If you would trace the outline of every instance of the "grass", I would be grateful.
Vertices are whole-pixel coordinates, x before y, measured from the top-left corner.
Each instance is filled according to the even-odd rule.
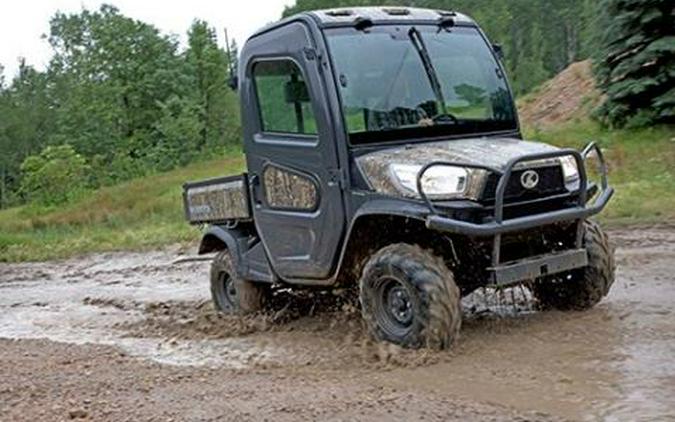
[[[203,162],[169,172],[150,176],[88,193],[80,199],[58,207],[46,208],[23,206],[0,211],[0,262],[38,260],[67,257],[89,252],[153,248],[171,243],[193,241],[199,238],[199,231],[185,222],[182,207],[182,184],[186,181],[242,172],[244,158],[238,153],[225,159]]]
[[[184,221],[181,199],[181,186],[185,181],[238,173],[243,170],[243,157],[235,153],[222,160],[204,162],[162,174],[158,174],[92,192],[78,200],[56,208],[43,208],[24,206],[0,211],[0,262],[52,259],[99,251],[147,249],[178,242],[191,242],[199,239],[199,231]],[[675,221],[675,128],[667,127],[633,130],[608,131],[591,122],[579,121],[542,132],[526,129],[526,138],[564,146],[582,147],[589,140],[597,140],[605,152],[610,168],[610,182],[616,187],[616,195],[600,218],[607,224],[618,225]]]
[[[601,221],[613,226],[675,222],[675,126],[665,126],[637,129],[608,130],[591,121],[577,121],[541,132],[526,128],[524,137],[560,146],[581,148],[589,141],[597,141],[602,149],[609,168],[609,182],[616,190],[615,195],[607,207],[599,217]]]

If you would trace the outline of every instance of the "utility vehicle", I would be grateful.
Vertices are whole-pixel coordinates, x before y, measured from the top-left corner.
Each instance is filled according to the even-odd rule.
[[[363,319],[374,338],[409,347],[446,348],[457,338],[461,323],[460,298],[481,287],[527,283],[541,306],[575,311],[589,308],[606,296],[614,278],[613,252],[604,233],[589,217],[601,211],[612,195],[600,149],[593,142],[580,151],[523,140],[498,46],[492,45],[475,22],[460,13],[402,7],[376,7],[315,11],[295,15],[261,29],[249,38],[242,49],[237,73],[247,170],[245,174],[184,184],[185,214],[190,223],[207,225],[198,253],[215,253],[211,271],[211,290],[215,306],[223,312],[244,313],[260,310],[272,288],[295,286],[322,288],[358,286]],[[589,181],[588,157],[596,156],[595,182]]]

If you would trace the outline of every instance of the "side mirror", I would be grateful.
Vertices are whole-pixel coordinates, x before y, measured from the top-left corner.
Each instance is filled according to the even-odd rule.
[[[284,88],[284,94],[286,103],[292,103],[309,102],[309,95],[306,84],[302,81],[292,80],[285,83]]]
[[[230,88],[234,91],[237,91],[238,89],[238,77],[235,75],[231,75],[233,76],[230,76],[227,83]]]
[[[498,59],[501,61],[504,59],[504,53],[503,48],[501,44],[496,43],[492,45],[493,50]]]

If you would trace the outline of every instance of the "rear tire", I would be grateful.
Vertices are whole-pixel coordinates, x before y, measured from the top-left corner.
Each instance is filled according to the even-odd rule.
[[[588,266],[569,272],[538,279],[533,286],[533,294],[539,302],[541,308],[545,309],[572,310],[586,310],[596,305],[602,298],[608,294],[610,288],[614,281],[615,266],[614,259],[614,250],[607,236],[597,223],[587,220],[584,224],[584,233],[583,242],[588,254]]]
[[[448,347],[458,338],[461,322],[460,292],[455,283],[453,275],[441,259],[417,246],[401,243],[382,248],[369,259],[364,268],[360,283],[360,299],[362,314],[369,332],[375,339],[391,342],[405,347],[416,348],[424,346],[435,349],[443,349]]]
[[[237,274],[230,252],[226,250],[218,253],[214,258],[212,262],[210,275],[211,283],[211,293],[213,302],[216,310],[228,314],[246,314],[260,311],[263,307],[266,294],[270,287],[264,284],[241,279]]]

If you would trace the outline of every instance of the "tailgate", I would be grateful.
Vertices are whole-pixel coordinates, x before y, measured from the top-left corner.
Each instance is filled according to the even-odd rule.
[[[186,219],[192,224],[225,222],[231,220],[251,219],[247,185],[247,174],[243,174],[187,183],[183,185],[183,196]]]

